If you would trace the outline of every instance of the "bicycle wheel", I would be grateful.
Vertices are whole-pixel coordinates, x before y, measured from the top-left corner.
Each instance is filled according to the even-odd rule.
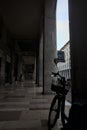
[[[60,112],[60,108],[61,100],[57,98],[59,98],[57,94],[53,99],[51,104],[48,118],[48,127],[49,129],[54,127],[56,123],[58,118],[59,118]]]
[[[64,99],[61,104],[61,120],[63,127],[64,127],[68,120],[68,116],[65,112],[65,99]]]

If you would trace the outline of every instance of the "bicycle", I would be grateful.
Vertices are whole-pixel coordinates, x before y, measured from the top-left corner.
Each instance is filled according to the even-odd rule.
[[[58,85],[54,85],[52,82],[51,89],[52,91],[56,92],[56,94],[53,99],[50,107],[48,119],[48,128],[49,130],[54,127],[57,121],[57,118],[58,120],[61,115],[61,120],[63,127],[64,127],[68,120],[68,118],[65,113],[65,98],[69,90],[69,87],[65,79],[65,77],[63,77],[58,73],[54,73],[52,72],[53,77],[57,77],[57,79]]]

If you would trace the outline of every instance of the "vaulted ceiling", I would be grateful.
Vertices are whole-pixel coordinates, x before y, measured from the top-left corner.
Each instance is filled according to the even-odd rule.
[[[1,14],[3,17],[4,23],[6,27],[10,32],[13,38],[18,39],[39,39],[41,27],[42,10],[42,0],[4,0],[0,1],[0,10]]]

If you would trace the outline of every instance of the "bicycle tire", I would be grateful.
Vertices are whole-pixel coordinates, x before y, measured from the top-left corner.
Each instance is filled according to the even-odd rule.
[[[63,127],[64,127],[68,120],[68,117],[64,114],[66,113],[61,113],[61,120]]]
[[[68,121],[68,117],[66,116],[65,109],[65,98],[63,102],[62,100],[61,107],[61,121],[64,128],[65,125]]]
[[[58,96],[57,94],[53,99],[50,107],[48,119],[48,127],[49,129],[54,127],[56,123],[58,118],[59,118],[60,112],[60,107],[61,101]],[[54,114],[56,114],[54,115],[53,114],[53,112],[56,112]],[[56,102],[57,103],[57,107],[56,104]],[[55,108],[56,105],[56,109]],[[53,117],[54,116],[54,119],[53,118]]]

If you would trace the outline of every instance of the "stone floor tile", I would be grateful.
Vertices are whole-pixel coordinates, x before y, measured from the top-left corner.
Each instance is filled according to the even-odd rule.
[[[20,119],[21,111],[0,111],[0,121],[5,121],[18,120]]]
[[[38,110],[34,111],[36,110],[32,111],[33,110],[29,111],[23,111],[21,115],[20,120],[30,120],[28,119],[32,120],[39,119],[39,120],[44,119],[48,119],[48,115],[49,111],[47,110],[43,110],[45,111],[40,110],[36,111]]]
[[[31,128],[39,128],[40,127],[41,129],[41,124],[40,120],[30,120],[26,121],[11,121],[5,122],[5,123],[2,128],[3,129],[15,129],[18,128],[16,129],[21,128],[28,128],[26,129]]]
[[[0,105],[18,105],[23,104],[21,105],[25,104],[23,105],[29,105],[30,101],[24,101],[20,102],[0,102]]]
[[[5,124],[6,123],[1,121],[0,124],[0,129],[2,129],[2,128]]]

